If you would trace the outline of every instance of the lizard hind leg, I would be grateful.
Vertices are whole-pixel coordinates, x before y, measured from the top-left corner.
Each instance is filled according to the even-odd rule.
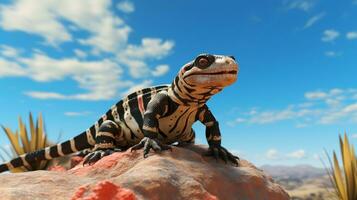
[[[117,135],[122,133],[121,129],[122,128],[115,123],[115,122],[109,120],[105,120],[100,126],[97,133],[96,134],[95,141],[96,143],[93,149],[88,152],[84,152],[87,154],[84,158],[84,160],[83,165],[88,164],[90,165],[93,164],[102,158],[111,154],[115,152],[119,152],[123,150],[122,149],[116,148],[116,142],[115,138]]]

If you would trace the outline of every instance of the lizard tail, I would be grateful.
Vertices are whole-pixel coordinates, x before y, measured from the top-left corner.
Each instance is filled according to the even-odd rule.
[[[11,169],[23,166],[27,166],[31,167],[31,164],[37,161],[46,160],[50,160],[54,158],[66,155],[83,150],[89,148],[93,147],[95,144],[95,126],[92,127],[71,139],[59,144],[35,151],[30,153],[24,154],[6,163],[0,165],[0,173],[7,171]]]

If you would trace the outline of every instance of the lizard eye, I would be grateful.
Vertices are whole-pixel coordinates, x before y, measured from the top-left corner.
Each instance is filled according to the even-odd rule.
[[[202,59],[201,57],[198,61],[198,66],[202,68],[204,68],[208,67],[209,62],[207,58],[202,57]]]
[[[195,66],[197,66],[199,68],[203,69],[209,67],[214,61],[214,57],[209,55],[202,55],[198,57],[197,57],[195,61]]]

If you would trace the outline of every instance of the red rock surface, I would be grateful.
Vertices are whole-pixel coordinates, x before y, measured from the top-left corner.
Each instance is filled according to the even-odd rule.
[[[47,169],[50,171],[55,171],[62,172],[67,171],[65,170],[67,169],[62,166],[52,166]]]
[[[83,158],[79,156],[72,156],[70,159],[70,168],[73,168],[74,167],[83,161]]]
[[[124,189],[116,185],[109,181],[103,181],[96,184],[91,190],[88,185],[83,186],[79,187],[75,193],[72,197],[71,200],[136,200],[135,194],[131,191],[127,189]],[[89,190],[91,191],[89,195],[85,195],[85,193]]]
[[[107,156],[91,166],[83,167],[81,163],[75,167],[65,172],[40,171],[12,174],[0,174],[0,189],[1,199],[24,199],[71,199],[76,200],[99,199],[139,199],[171,199],[228,200],[232,199],[247,200],[289,200],[287,193],[268,176],[247,161],[242,160],[238,168],[222,162],[217,162],[212,158],[202,157],[201,155],[207,147],[193,145],[185,148],[174,147],[172,152],[168,151],[159,154],[151,153],[149,157],[144,160],[142,151],[132,152],[128,151]]]

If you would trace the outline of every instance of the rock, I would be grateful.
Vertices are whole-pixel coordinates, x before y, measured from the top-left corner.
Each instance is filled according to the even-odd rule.
[[[196,145],[192,145],[184,148],[174,147],[172,152],[168,151],[160,153],[150,153],[149,157],[144,160],[142,151],[130,152],[130,150],[105,157],[93,165],[89,166],[82,166],[82,162],[68,171],[39,171],[11,174],[0,174],[0,189],[1,199],[24,199],[70,199],[74,200],[105,199],[124,199],[128,200],[137,199],[171,199],[228,200],[232,199],[247,200],[289,200],[288,194],[268,176],[247,161],[241,159],[239,168],[220,161],[216,163],[215,159],[200,156],[208,147]]]
[[[57,171],[62,172],[66,171],[66,168],[62,166],[52,166],[50,167],[46,170],[53,171]]]
[[[116,185],[109,181],[102,181],[97,184],[91,189],[89,185],[85,186],[79,187],[75,193],[72,197],[71,200],[101,200],[99,199],[108,200],[134,200],[136,199],[135,195],[132,191],[125,189],[122,188]],[[84,194],[88,191],[92,191],[91,192],[88,196]]]
[[[70,165],[71,167],[69,168],[72,168],[76,166],[77,165],[82,162],[83,158],[79,156],[73,156],[70,160]]]

